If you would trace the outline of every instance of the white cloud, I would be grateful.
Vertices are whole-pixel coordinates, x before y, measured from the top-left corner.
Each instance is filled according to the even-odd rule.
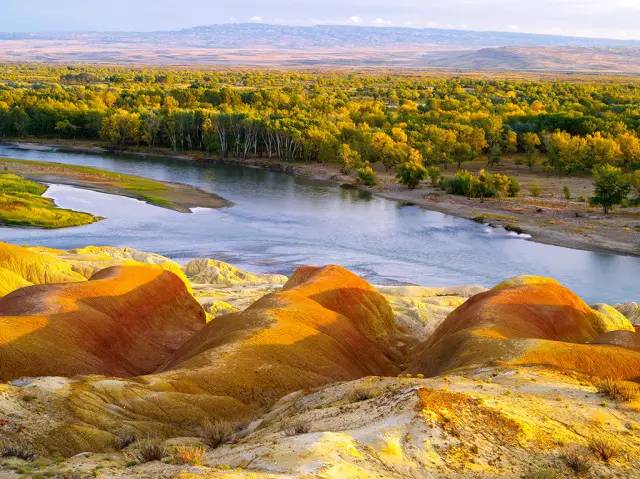
[[[390,25],[393,23],[389,20],[387,20],[383,18],[376,18],[375,21],[376,24],[380,26],[389,25]]]
[[[351,23],[358,24],[362,23],[362,18],[358,16],[351,16],[349,20],[350,20]]]
[[[264,18],[262,16],[254,15],[256,16],[252,16],[250,19],[251,22],[257,22],[259,23],[264,21]]]

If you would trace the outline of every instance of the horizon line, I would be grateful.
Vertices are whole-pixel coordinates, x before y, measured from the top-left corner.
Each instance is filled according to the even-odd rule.
[[[491,30],[455,28],[403,25],[376,25],[341,23],[293,24],[244,21],[246,22],[230,22],[202,24],[185,27],[177,27],[173,29],[145,30],[120,30],[116,29],[98,30],[80,30],[76,29],[64,30],[5,31],[0,31],[1,35],[33,35],[56,34],[72,34],[76,33],[95,34],[120,33],[139,34],[183,32],[200,28],[223,26],[264,26],[297,28],[336,27],[387,30],[421,30],[457,32],[488,34],[524,35],[547,37],[593,40],[604,40],[629,43],[640,42],[640,38],[620,38],[601,36],[587,36],[556,33],[545,33],[509,30]]]

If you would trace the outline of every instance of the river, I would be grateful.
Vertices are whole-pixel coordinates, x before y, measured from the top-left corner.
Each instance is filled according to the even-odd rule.
[[[379,284],[417,284],[435,286],[470,284],[492,285],[514,275],[529,274],[552,276],[570,287],[589,302],[640,301],[640,258],[578,250],[536,243],[508,232],[447,215],[341,188],[335,185],[253,168],[228,165],[199,165],[185,161],[173,161],[114,155],[95,155],[42,150],[22,150],[0,145],[0,156],[92,166],[114,171],[193,185],[218,194],[234,202],[234,206],[218,210],[198,209],[192,214],[184,214],[152,206],[133,199],[109,195],[62,185],[52,185],[46,194],[61,206],[104,216],[105,220],[88,226],[58,230],[0,228],[0,240],[21,244],[45,245],[65,249],[95,244],[132,247],[161,254],[181,262],[197,257],[215,257],[255,272],[274,272],[290,274],[295,267],[305,264],[340,264]]]

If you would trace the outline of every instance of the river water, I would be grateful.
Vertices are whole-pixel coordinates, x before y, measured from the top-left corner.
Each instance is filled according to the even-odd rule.
[[[577,250],[536,243],[500,229],[493,229],[470,221],[372,196],[333,185],[253,168],[225,165],[198,165],[183,161],[154,160],[123,156],[79,154],[53,151],[21,150],[0,146],[0,156],[92,166],[162,180],[186,183],[218,194],[234,202],[234,206],[218,210],[198,209],[192,214],[184,214],[152,206],[136,200],[60,185],[52,185],[46,194],[62,207],[80,210],[106,217],[104,221],[82,227],[58,230],[0,228],[0,240],[21,244],[44,245],[66,249],[88,245],[128,246],[161,254],[181,262],[197,257],[215,257],[255,272],[274,272],[290,274],[295,267],[305,264],[340,264],[379,284],[407,283],[437,286],[467,284],[493,285],[516,274],[534,274],[552,276],[573,289],[589,302],[640,301],[640,258]]]

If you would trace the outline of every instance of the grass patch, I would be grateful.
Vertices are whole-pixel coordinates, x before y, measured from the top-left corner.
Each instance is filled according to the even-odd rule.
[[[526,473],[523,477],[523,479],[560,479],[561,477],[560,473],[555,469],[551,467],[543,467],[534,469]]]
[[[131,431],[121,431],[116,434],[114,443],[116,450],[122,450],[126,448],[132,444],[136,442],[136,435]]]
[[[155,438],[147,438],[137,442],[132,456],[140,463],[145,463],[162,460],[168,453],[164,445],[162,440]]]
[[[53,200],[40,196],[47,190],[46,186],[11,173],[0,173],[0,224],[15,226],[20,226],[46,228],[60,228],[84,225],[92,223],[99,219],[93,215],[57,207]]]
[[[287,421],[283,424],[283,431],[286,436],[294,436],[310,432],[310,425],[306,422],[301,419],[295,419]]]
[[[0,442],[0,457],[13,457],[28,461],[34,459],[37,454],[35,450],[31,444],[23,440],[16,439],[14,440],[5,440]]]
[[[619,446],[612,441],[606,438],[602,437],[593,437],[589,442],[589,448],[597,458],[607,463],[616,457],[620,455],[620,450]]]
[[[587,455],[582,452],[576,447],[567,450],[562,456],[563,460],[567,466],[573,473],[577,475],[581,475],[585,474],[590,471],[592,467],[592,463],[590,459]]]
[[[195,445],[183,445],[175,447],[172,453],[172,457],[174,462],[181,465],[201,465],[205,454],[205,450],[204,447]]]
[[[597,383],[596,387],[599,393],[603,394],[612,399],[618,401],[626,402],[631,401],[640,396],[640,385],[635,383],[611,378],[607,378]]]
[[[207,445],[215,449],[222,445],[232,441],[238,428],[238,424],[229,421],[221,420],[216,420],[212,421],[208,419],[203,424],[201,430],[201,436]]]

